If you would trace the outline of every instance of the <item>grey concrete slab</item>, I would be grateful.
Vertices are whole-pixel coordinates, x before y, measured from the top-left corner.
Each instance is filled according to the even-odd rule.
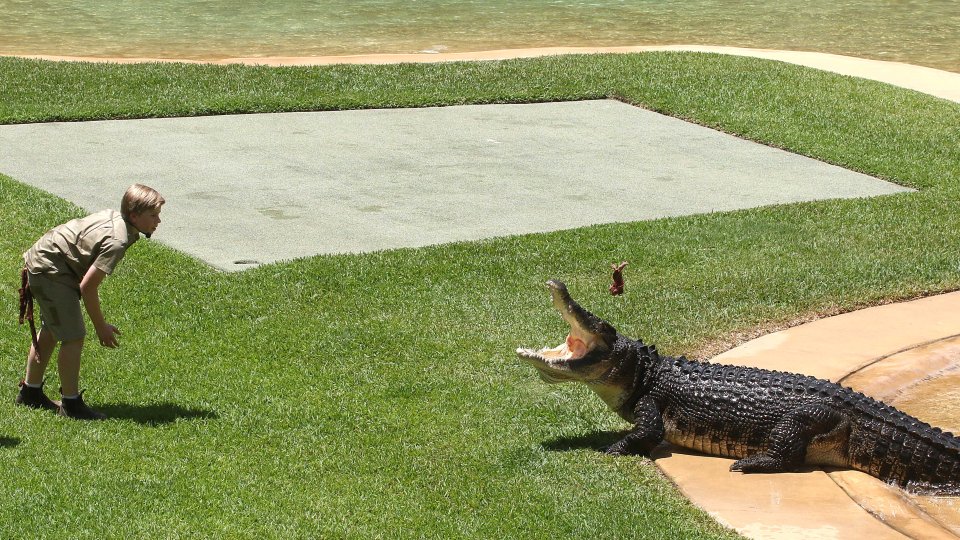
[[[572,228],[599,223],[632,221],[818,199],[875,196],[905,191],[903,187],[614,101],[603,100],[561,103],[274,114],[0,126],[0,172],[65,198],[91,211],[119,205],[119,197],[129,184],[140,181],[158,189],[168,200],[156,239],[228,271],[251,267],[236,261],[270,262],[319,254],[368,251]]]

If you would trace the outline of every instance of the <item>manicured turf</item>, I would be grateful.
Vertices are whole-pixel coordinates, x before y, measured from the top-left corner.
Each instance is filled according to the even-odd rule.
[[[0,289],[10,309],[0,323],[0,342],[9,401],[0,420],[0,463],[6,475],[0,502],[0,536],[136,538],[444,537],[720,538],[734,536],[694,508],[643,458],[609,458],[594,450],[628,427],[581,387],[546,385],[513,355],[517,346],[557,345],[566,328],[550,306],[543,282],[562,278],[581,302],[631,336],[645,338],[671,354],[704,354],[748,334],[814,315],[960,288],[960,129],[960,105],[877,84],[754,59],[678,53],[552,58],[468,64],[297,68],[260,68],[171,65],[110,66],[0,59],[0,122],[529,101],[614,97],[917,188],[919,192],[872,199],[818,202],[352,256],[315,257],[226,276],[152,241],[139,242],[103,288],[104,312],[124,333],[119,351],[89,345],[81,378],[89,400],[115,419],[90,425],[12,406],[28,338],[13,316],[20,254],[46,229],[80,213],[80,209],[0,175]],[[609,263],[628,259],[626,295],[609,297]],[[57,378],[51,370],[48,393],[55,393]]]

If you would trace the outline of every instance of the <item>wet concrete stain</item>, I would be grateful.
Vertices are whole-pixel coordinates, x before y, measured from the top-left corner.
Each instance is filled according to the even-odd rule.
[[[266,207],[258,208],[257,211],[262,215],[274,220],[294,220],[302,218],[303,215],[294,211],[299,208],[288,206],[284,207]]]

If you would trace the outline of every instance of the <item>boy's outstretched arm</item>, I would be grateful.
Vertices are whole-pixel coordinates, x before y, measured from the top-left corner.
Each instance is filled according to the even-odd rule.
[[[96,330],[100,344],[109,348],[115,348],[119,346],[116,336],[121,333],[118,329],[106,321],[101,309],[98,288],[108,274],[92,265],[83,278],[80,284],[81,296],[87,312]]]

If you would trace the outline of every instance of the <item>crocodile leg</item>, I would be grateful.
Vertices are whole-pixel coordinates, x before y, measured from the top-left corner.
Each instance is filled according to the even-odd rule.
[[[844,417],[833,408],[820,404],[809,404],[794,409],[777,422],[770,434],[770,443],[766,452],[750,455],[731,464],[730,471],[755,472],[778,472],[794,470],[804,463],[808,445],[814,436],[828,434],[844,421]]]
[[[634,429],[624,437],[606,449],[606,453],[612,455],[646,455],[663,440],[665,432],[663,419],[656,403],[651,397],[647,396],[639,401],[634,409]]]

